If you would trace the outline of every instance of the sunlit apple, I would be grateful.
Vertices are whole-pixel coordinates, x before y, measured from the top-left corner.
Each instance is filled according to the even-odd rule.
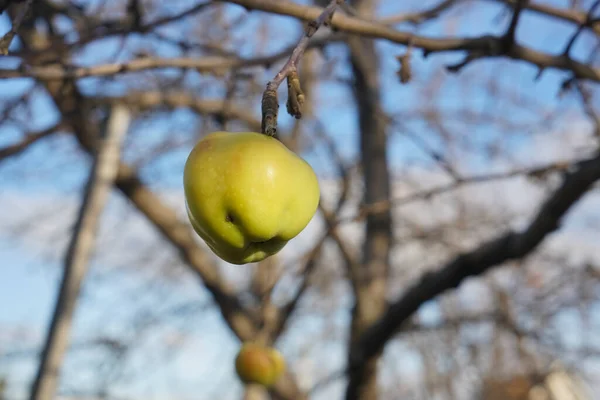
[[[234,133],[224,132],[215,132],[206,136],[195,145],[187,160],[184,171],[184,186],[188,215],[194,229],[218,257],[230,263],[243,264],[260,261],[278,252],[305,228],[317,210],[320,194],[317,177],[310,165],[278,140],[263,134],[251,132]]]

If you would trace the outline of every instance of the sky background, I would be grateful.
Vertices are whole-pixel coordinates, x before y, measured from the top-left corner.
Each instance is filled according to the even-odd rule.
[[[150,324],[136,313],[150,304],[155,314],[181,308],[168,322],[136,339],[144,343],[128,365],[124,380],[116,384],[116,393],[133,394],[138,398],[161,399],[168,393],[180,399],[238,398],[241,387],[233,377],[233,362],[238,343],[222,323],[204,290],[199,288],[196,278],[177,261],[177,254],[166,245],[153,252],[160,239],[157,233],[116,193],[112,195],[102,225],[97,252],[78,308],[73,343],[86,343],[98,332],[125,338],[132,335],[127,321],[140,317],[139,325]],[[41,345],[55,299],[63,254],[89,168],[88,156],[81,154],[72,138],[62,135],[35,143],[28,151],[0,163],[0,356],[0,375],[8,373],[13,394],[22,394],[35,368],[29,357],[19,356]],[[464,141],[481,149],[505,135],[501,142],[512,164],[528,165],[580,155],[589,149],[591,124],[584,119],[574,95],[556,96],[567,73],[548,70],[536,81],[537,68],[518,61],[492,59],[474,63],[455,75],[442,80],[441,94],[429,99],[424,90],[429,83],[451,74],[443,71],[443,65],[461,60],[462,54],[432,55],[424,60],[418,50],[413,60],[414,81],[405,86],[393,77],[399,66],[395,56],[405,51],[401,46],[380,41],[377,46],[382,58],[383,101],[388,114],[400,116],[425,101],[447,115],[450,123],[460,128],[461,121],[452,122],[452,116],[465,108],[505,116],[529,128],[507,135],[493,124],[470,125]],[[507,157],[491,161],[485,152],[452,152],[438,135],[427,135],[428,126],[414,117],[392,128],[388,155],[395,174],[415,173],[426,185],[444,181],[443,175],[405,133],[410,131],[420,135],[431,147],[452,159],[464,175],[480,174],[508,167]],[[357,157],[357,119],[349,88],[329,80],[315,91],[316,112],[346,160]],[[462,6],[437,22],[421,25],[415,32],[426,36],[500,34],[505,30],[509,15],[493,2],[481,2],[467,10]],[[124,157],[128,162],[169,135],[182,139],[189,138],[197,130],[198,118],[188,111],[182,110],[168,114],[159,113],[133,125]],[[553,248],[580,258],[600,259],[591,222],[600,220],[599,196],[590,196],[570,214],[564,232],[553,237]],[[190,147],[184,147],[143,165],[140,176],[183,216],[182,170]],[[469,201],[490,204],[501,201],[512,214],[528,216],[544,194],[525,181],[516,180],[463,194]],[[548,53],[559,54],[575,28],[528,12],[519,24],[518,41]],[[246,57],[258,55],[249,39],[263,19],[269,17],[271,33],[278,35],[259,51],[269,55],[297,41],[300,25],[290,18],[254,13],[236,33]],[[295,364],[301,382],[308,385],[318,379],[310,373],[315,366],[301,353],[306,338],[323,330],[324,320],[303,315],[301,333],[285,336],[280,344],[287,358],[303,360]],[[95,363],[101,368],[104,352],[87,345],[66,363],[71,388],[93,381],[81,365]],[[47,96],[40,89],[33,98],[32,115],[20,114],[30,130],[42,129],[57,123],[57,114]],[[322,148],[302,153],[321,176],[325,198],[334,190],[330,183],[334,170]],[[89,48],[79,59],[81,65],[111,62],[118,47],[118,40],[106,40]],[[90,94],[119,94],[124,82],[89,78],[81,81],[82,90]],[[329,356],[321,368],[335,370],[344,362],[344,344],[333,339],[320,344]],[[32,87],[31,79],[0,80],[0,98],[13,98]],[[309,246],[320,224],[316,220],[283,254],[290,259]],[[347,288],[340,288],[339,310],[328,321],[334,326],[342,326],[349,321]],[[415,10],[413,2],[381,1],[380,16]],[[406,347],[397,362],[405,378],[419,368],[414,357]],[[493,81],[501,88],[513,88],[518,102],[503,101],[482,84]],[[20,129],[4,123],[0,128],[0,148],[20,138]],[[575,58],[585,57],[593,37],[584,32],[571,51]],[[338,398],[343,386],[342,379],[321,392],[322,397]],[[342,45],[330,45],[323,58],[347,57]],[[222,98],[224,86],[212,83],[202,95]],[[249,274],[227,265],[224,269],[243,285]],[[436,322],[436,306],[433,302],[422,308],[423,318]],[[210,78],[189,74],[190,87],[201,88]],[[335,74],[340,78],[351,77],[347,63],[336,67]],[[178,57],[176,50],[165,44],[159,50],[164,57]],[[226,7],[232,20],[244,12],[239,6]],[[282,111],[279,123],[287,130],[293,121]],[[10,28],[5,15],[0,17],[0,35]],[[0,58],[0,68],[15,65],[15,58]],[[192,4],[188,0],[174,3],[173,13]],[[277,69],[258,71],[265,83]],[[146,38],[134,37],[128,46],[148,44]],[[170,35],[182,35],[180,26],[162,30]],[[599,330],[600,309],[593,308],[594,322]],[[359,226],[349,226],[346,235],[359,235]],[[215,363],[197,363],[198,355]],[[255,102],[255,115],[260,116],[260,102]],[[435,3],[425,0],[419,4],[425,8]],[[564,7],[567,2],[553,1],[548,3]],[[158,349],[157,354],[147,355],[148,349]],[[229,386],[224,395],[220,390],[224,384]],[[575,345],[578,339],[565,333]],[[123,50],[117,60],[130,54]],[[439,216],[428,216],[435,224]],[[600,380],[600,366],[594,367]],[[146,379],[138,379],[141,369]]]

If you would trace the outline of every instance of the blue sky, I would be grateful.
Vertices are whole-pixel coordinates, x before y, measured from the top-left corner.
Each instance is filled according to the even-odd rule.
[[[572,126],[582,127],[574,96],[557,97],[557,90],[567,74],[557,71],[546,71],[539,80],[533,80],[538,70],[521,62],[501,59],[475,62],[455,75],[443,80],[441,92],[427,101],[448,112],[464,108],[506,115],[513,121],[527,125],[542,138],[549,132]],[[48,254],[48,245],[39,245],[35,241],[44,240],[42,235],[19,234],[0,225],[0,303],[5,305],[0,312],[0,328],[22,326],[38,334],[44,333],[54,301],[61,258],[59,245]],[[27,209],[28,205],[40,205],[39,199],[68,199],[68,212],[61,213],[72,220],[77,202],[73,200],[81,189],[88,172],[89,162],[69,136],[60,136],[36,144],[20,156],[4,161],[0,166],[0,193],[31,199],[20,204],[15,200],[4,216],[0,210],[0,223],[22,214],[22,218],[41,210]],[[393,76],[399,65],[394,57],[404,51],[402,46],[378,41],[382,62],[383,99],[386,111],[391,115],[412,108],[417,98],[421,102],[424,88],[439,75],[443,65],[461,60],[462,54],[433,54],[424,60],[417,50],[413,61],[415,76],[411,84],[403,85]],[[107,266],[97,262],[92,267],[92,281],[83,299],[81,316],[75,336],[84,338],[107,319],[102,314],[116,309],[134,291],[143,301],[145,279],[129,274],[114,287],[114,281],[100,273]],[[356,111],[350,102],[351,90],[340,83],[328,82],[319,87],[314,95],[317,114],[347,160],[357,156],[357,134]],[[140,150],[161,142],[166,134],[181,139],[194,137],[200,121],[188,111],[182,110],[171,114],[167,121],[162,114],[149,118],[135,127],[130,136],[134,151],[125,152],[125,160],[132,161]],[[455,35],[468,36],[504,32],[509,15],[494,23],[501,7],[483,1],[479,7],[474,6],[454,24],[426,23],[416,31],[421,35],[440,36],[449,28]],[[559,53],[575,28],[557,21],[550,22],[528,13],[519,24],[518,36],[519,42],[550,53]],[[183,148],[144,165],[140,173],[152,188],[168,191],[176,197],[181,194],[181,172],[189,149]],[[188,345],[195,351],[204,351],[208,358],[233,357],[237,344],[212,310],[194,318],[196,322],[206,324],[205,337]],[[519,159],[526,164],[534,157],[521,149],[532,149],[531,131],[506,134],[491,123],[469,128],[465,141],[481,146],[502,136],[507,151],[520,155]],[[428,169],[434,162],[398,130],[392,133],[388,158],[398,171],[408,162],[415,162]],[[146,390],[160,393],[169,388],[168,379],[176,380],[183,398],[193,390],[202,371],[189,371],[189,357],[177,356],[167,371],[156,371],[163,376],[160,390],[153,386]],[[189,272],[181,271],[177,278],[156,290],[174,303],[190,300],[206,301],[206,295]],[[56,123],[57,115],[47,96],[40,91],[32,100],[34,115],[19,114],[31,130],[42,129]],[[284,17],[270,17],[273,31],[289,40],[274,40],[263,51],[266,55],[288,46],[297,38],[299,25]],[[515,88],[520,99],[535,102],[534,110],[495,98],[483,85],[491,82]],[[108,40],[90,48],[81,58],[82,63],[109,62],[117,47],[116,40]],[[81,88],[87,93],[118,94],[122,86],[119,81],[111,82],[92,78],[81,81]],[[459,161],[467,173],[478,173],[492,167],[480,153],[470,154],[463,152]],[[0,81],[1,98],[13,98],[32,86],[31,79]],[[439,135],[427,134],[429,128],[417,120],[409,120],[408,126],[423,135],[428,144],[445,154],[448,150]],[[304,155],[323,176],[330,174],[333,168],[321,150]],[[0,147],[18,140],[20,131],[6,124],[0,128]],[[262,13],[255,13],[238,33],[239,41],[254,33]],[[573,50],[573,56],[583,57],[591,42],[591,35],[583,34]],[[381,15],[403,11],[404,2],[382,2]],[[562,123],[545,127],[537,112],[543,109]],[[326,50],[327,57],[345,57],[345,48],[335,44]],[[223,86],[212,84],[202,94],[208,97],[223,96]],[[194,90],[211,79],[191,74],[188,85]],[[122,324],[136,308],[124,309],[115,323],[117,330],[124,329]],[[231,364],[218,363],[224,381],[230,382]],[[289,128],[293,120],[282,109],[280,122],[283,128]],[[166,45],[159,48],[164,57],[179,56],[175,50]],[[347,67],[337,67],[336,76],[346,78],[351,75]],[[0,17],[0,33],[8,30],[6,16]],[[344,349],[338,345],[334,359],[341,363]],[[15,65],[15,59],[0,59],[0,66]],[[248,44],[243,55],[252,56],[257,49]],[[426,314],[435,316],[435,304],[431,303],[426,307]],[[231,6],[231,19],[242,13],[241,8]],[[113,201],[111,210],[124,209],[122,202]],[[262,74],[265,82],[274,74],[275,68]],[[19,379],[25,380],[32,367],[28,365]],[[143,240],[157,240],[156,233],[150,232]],[[164,31],[175,36],[179,32],[168,26]],[[132,38],[131,43],[144,43],[144,38]],[[151,230],[138,219],[139,229]],[[4,367],[0,359],[0,374],[14,363]],[[164,263],[176,256],[167,252]],[[256,101],[255,110],[258,119],[260,104]],[[61,225],[63,235],[68,230],[68,224]],[[424,7],[435,3],[427,0],[420,5]],[[154,291],[147,301],[152,302],[157,295]],[[563,7],[567,2],[552,1]],[[454,122],[457,127],[464,126],[462,122]],[[315,321],[315,331],[321,325]],[[342,313],[341,320],[348,317]]]

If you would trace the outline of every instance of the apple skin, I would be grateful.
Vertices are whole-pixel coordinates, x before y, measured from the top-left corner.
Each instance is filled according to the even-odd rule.
[[[285,361],[283,356],[280,352],[273,348],[252,343],[245,343],[239,351],[235,361],[235,366],[237,374],[241,381],[247,384],[259,384],[268,387],[273,385],[281,376],[285,370]]]
[[[320,198],[320,191],[317,177],[310,165],[275,138],[255,132],[215,132],[206,136],[196,144],[187,159],[184,170],[184,189],[188,216],[194,229],[218,257],[232,264],[243,264],[260,261],[278,252],[306,227],[316,212]]]

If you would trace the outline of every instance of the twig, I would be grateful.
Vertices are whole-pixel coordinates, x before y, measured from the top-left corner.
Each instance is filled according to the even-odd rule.
[[[29,146],[38,141],[42,139],[55,133],[66,126],[62,122],[56,125],[38,132],[26,134],[24,138],[19,142],[5,147],[0,149],[0,161],[1,161],[9,157],[17,155],[23,151],[29,148]]]
[[[100,38],[107,38],[112,36],[128,34],[132,28],[131,19],[126,18],[121,21],[112,21],[93,24],[88,27],[89,34],[83,33],[82,37],[76,42],[68,46],[70,51],[74,51],[91,42]],[[155,29],[171,23],[176,22],[200,12],[206,8],[215,4],[212,0],[206,2],[197,4],[175,15],[164,17],[151,22],[134,27],[134,31],[142,33],[150,32]]]
[[[159,108],[173,109],[180,108],[189,108],[202,115],[211,115],[223,119],[233,119],[242,121],[252,129],[256,130],[260,129],[260,121],[253,113],[232,104],[227,104],[226,100],[220,99],[213,99],[203,98],[184,91],[170,91],[150,91],[132,92],[120,97],[91,97],[86,99],[93,104],[116,104],[121,103],[140,110]]]
[[[516,3],[510,23],[504,36],[505,44],[506,48],[511,47],[515,43],[516,37],[516,31],[519,20],[524,7],[528,0],[516,0]]]
[[[296,309],[302,297],[309,288],[312,274],[319,260],[319,257],[330,233],[326,232],[312,249],[308,254],[307,260],[302,271],[302,280],[300,285],[295,294],[285,305],[280,308],[280,318],[277,320],[272,333],[273,337],[278,338],[283,332]]]
[[[585,86],[580,82],[576,82],[575,87],[581,98],[584,108],[585,112],[589,117],[592,121],[594,125],[594,135],[600,140],[600,114],[594,109],[592,96]]]
[[[514,10],[508,27],[503,36],[494,39],[498,42],[494,44],[490,36],[490,45],[488,49],[473,49],[466,54],[462,61],[452,64],[446,66],[447,71],[455,73],[458,72],[472,62],[486,57],[506,55],[510,53],[513,49],[517,47],[516,38],[516,31],[519,20],[523,10],[528,0],[515,0]],[[544,68],[540,66],[540,72]]]
[[[571,50],[576,40],[582,33],[585,27],[592,26],[593,15],[597,7],[600,6],[600,0],[596,0],[590,8],[584,21],[579,25],[577,30],[572,36],[567,44],[563,53],[565,56],[569,56]]]
[[[409,13],[405,13],[395,16],[383,18],[378,21],[379,22],[386,25],[395,25],[403,23],[409,23],[415,25],[437,18],[445,11],[449,9],[453,6],[463,1],[464,0],[444,0],[428,9],[422,11]]]
[[[262,98],[262,132],[267,135],[272,136],[276,136],[277,132],[277,117],[279,105],[277,95],[277,91],[284,79],[288,78],[288,112],[299,119],[301,115],[300,107],[305,99],[297,79],[297,66],[299,61],[307,47],[311,38],[322,25],[330,23],[337,6],[343,3],[343,0],[331,0],[330,4],[324,9],[317,19],[308,23],[305,33],[293,51],[290,57],[283,67],[267,85]]]
[[[600,26],[595,26],[596,21],[592,19],[588,25],[586,26],[587,14],[583,12],[573,9],[560,8],[545,4],[536,2],[529,0],[524,6],[526,9],[539,14],[579,25],[583,25],[594,31],[596,34],[600,34]],[[516,6],[518,0],[488,0],[488,1],[505,4],[512,7]]]
[[[117,174],[120,155],[121,144],[129,126],[130,116],[129,111],[123,106],[115,106],[112,113],[106,135],[96,155],[72,237],[65,259],[65,268],[57,301],[39,366],[30,397],[31,400],[50,400],[55,398],[61,366],[69,343],[71,326],[77,300],[83,279],[87,271],[89,257],[93,251],[98,222]]]
[[[34,0],[27,0],[25,4],[22,6],[21,11],[14,19],[10,31],[5,34],[0,41],[0,55],[8,55],[8,50],[13,39],[22,23],[30,8]]]
[[[292,53],[294,48],[287,48],[271,55],[245,59],[231,56],[209,56],[198,58],[181,57],[177,58],[162,58],[142,57],[124,62],[101,64],[87,67],[75,65],[63,65],[33,66],[22,64],[17,68],[11,69],[0,69],[0,79],[6,79],[24,77],[30,77],[47,80],[79,79],[89,77],[109,76],[117,74],[137,72],[147,70],[166,68],[188,68],[207,73],[220,72],[228,70],[263,66],[267,67]],[[316,40],[310,43],[309,47],[319,47],[323,45],[340,39],[340,35],[334,35]]]
[[[458,189],[462,186],[508,179],[519,176],[536,177],[541,177],[552,172],[566,171],[571,168],[576,168],[581,162],[558,161],[548,164],[531,168],[520,168],[511,170],[504,172],[492,173],[484,175],[478,175],[463,177],[451,183],[420,191],[403,196],[373,203],[362,207],[357,214],[337,219],[334,227],[346,223],[357,222],[363,219],[367,214],[381,212],[390,207],[396,207],[406,205],[416,201],[427,199]]]

